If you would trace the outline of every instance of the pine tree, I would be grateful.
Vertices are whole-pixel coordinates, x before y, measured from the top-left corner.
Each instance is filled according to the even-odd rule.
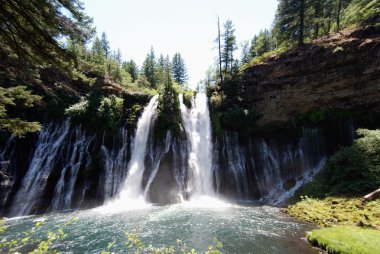
[[[9,0],[2,1],[0,9],[0,47],[9,51],[23,61],[40,64],[40,65],[53,64],[57,66],[66,68],[68,60],[73,59],[73,54],[66,49],[59,39],[63,36],[79,42],[87,42],[93,35],[95,30],[91,27],[92,19],[85,15],[83,11],[83,4],[78,0],[54,1],[28,1]]]
[[[269,31],[270,30],[265,29],[265,30],[260,31],[258,35],[256,35],[252,41],[251,47],[251,51],[252,51],[254,56],[260,56],[267,52],[268,52],[274,49],[272,39],[272,37]]]
[[[101,36],[101,46],[105,55],[106,58],[108,58],[110,54],[110,44],[108,40],[105,32],[103,32]]]
[[[224,65],[224,73],[228,73],[232,71],[234,59],[233,56],[234,51],[237,49],[236,41],[236,37],[234,34],[235,30],[233,24],[231,20],[227,20],[224,25],[225,30],[222,36],[223,44],[221,56],[222,61]]]
[[[127,73],[129,73],[132,79],[132,82],[135,82],[138,78],[139,73],[137,64],[132,60],[131,60],[127,62],[123,62],[122,67]]]
[[[182,85],[185,84],[188,79],[187,72],[187,70],[183,59],[180,53],[175,53],[172,60],[172,74],[175,82]]]
[[[156,70],[156,65],[157,65],[156,61],[153,46],[150,51],[150,53],[148,53],[145,60],[143,64],[143,72],[148,82],[150,83],[151,87],[155,88],[157,87]]]
[[[278,39],[281,43],[286,43],[294,41],[298,41],[298,45],[303,45],[305,36],[305,12],[308,7],[308,1],[304,0],[280,0],[279,3],[275,19],[275,28]]]
[[[249,63],[253,57],[253,55],[251,49],[251,45],[249,41],[245,41],[242,45],[241,59],[241,63],[244,64]]]
[[[91,58],[94,63],[101,65],[105,64],[105,54],[104,50],[102,46],[101,40],[97,37],[96,37],[92,45],[91,52]]]

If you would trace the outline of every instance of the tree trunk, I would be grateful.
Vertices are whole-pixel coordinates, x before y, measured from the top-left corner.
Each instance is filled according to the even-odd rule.
[[[339,33],[340,29],[340,16],[342,4],[342,0],[339,0],[338,3],[337,18],[337,30]]]
[[[298,0],[300,1],[299,18],[299,39],[298,43],[300,47],[301,46],[304,44],[304,18],[305,8],[304,3],[305,5],[305,0]]]
[[[377,198],[380,198],[380,188],[368,194],[361,198],[361,200],[362,204],[366,204],[365,203]]]
[[[219,16],[218,19],[218,42],[219,58],[219,71],[221,83],[223,83],[222,67],[221,50],[221,42],[220,27]]]

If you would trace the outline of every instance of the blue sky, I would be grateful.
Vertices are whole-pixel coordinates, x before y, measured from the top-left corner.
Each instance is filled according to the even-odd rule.
[[[176,52],[180,52],[185,60],[190,78],[189,82],[193,87],[203,78],[208,67],[212,65],[217,54],[214,41],[217,36],[217,14],[220,18],[222,23],[228,19],[232,20],[236,30],[236,35],[238,43],[249,40],[262,29],[271,27],[277,5],[277,0],[159,0],[83,0],[87,14],[94,18],[94,24],[99,35],[104,31],[107,35],[113,50],[120,48],[124,60],[134,59],[140,67],[152,45],[158,57],[160,53],[172,56]]]

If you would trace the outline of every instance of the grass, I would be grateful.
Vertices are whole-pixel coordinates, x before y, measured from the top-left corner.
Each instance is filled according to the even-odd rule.
[[[307,239],[313,244],[322,248],[326,250],[330,253],[353,254],[378,254],[380,249],[379,245],[380,241],[380,231],[372,229],[365,228],[361,228],[356,226],[335,226],[326,228],[314,230],[307,234]]]
[[[301,201],[293,205],[288,206],[285,210],[286,213],[300,220],[310,222],[322,227],[337,225],[358,225],[380,229],[380,200],[375,200],[362,205],[360,200],[355,198],[344,198],[328,197],[324,199],[315,199],[304,197]]]

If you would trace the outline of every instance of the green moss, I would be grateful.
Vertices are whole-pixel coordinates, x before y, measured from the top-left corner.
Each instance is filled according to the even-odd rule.
[[[330,253],[353,254],[375,254],[379,253],[379,248],[380,230],[366,229],[353,226],[337,226],[335,227],[325,228],[311,231],[307,235],[307,239],[315,245],[319,246],[326,250]]]
[[[315,125],[325,122],[334,122],[338,120],[347,118],[353,115],[353,112],[348,111],[339,109],[322,110],[318,109],[316,110],[310,111],[306,113],[300,114],[297,118],[297,123],[301,125],[307,124],[316,126]]]
[[[301,201],[293,205],[288,206],[284,211],[293,217],[301,220],[313,223],[319,226],[348,225],[359,225],[376,228],[380,228],[380,201],[378,200],[373,201],[363,204],[358,198],[351,198],[329,197],[322,199],[314,199],[304,196]]]
[[[238,107],[234,107],[236,108],[229,109],[225,112],[221,112],[220,115],[220,121],[222,125],[225,129],[244,132],[250,132],[253,128],[255,125],[258,118],[258,116],[256,112],[252,110],[249,110]]]

